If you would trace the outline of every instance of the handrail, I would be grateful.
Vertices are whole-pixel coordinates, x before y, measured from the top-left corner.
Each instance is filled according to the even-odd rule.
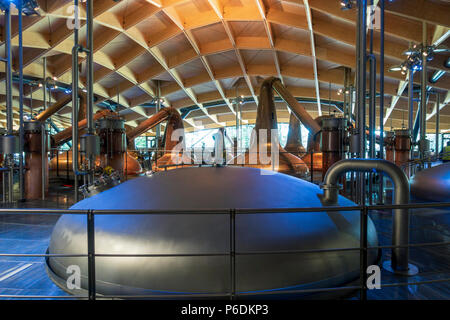
[[[287,208],[257,209],[211,209],[189,210],[182,211],[178,210],[96,210],[46,209],[0,209],[0,214],[83,214],[91,217],[87,222],[87,228],[92,244],[95,236],[93,220],[94,216],[100,214],[133,214],[137,213],[156,214],[197,214],[202,211],[212,214],[227,214],[234,221],[237,214],[262,213],[272,212],[276,213],[328,211],[364,211],[388,208],[402,208],[406,207],[413,208],[450,206],[450,202],[445,203],[415,203],[411,204],[382,206],[378,205],[369,206],[363,205],[359,206],[341,207],[337,206],[331,207]],[[205,294],[181,294],[121,295],[99,295],[94,292],[92,287],[95,281],[94,272],[89,274],[89,289],[81,292],[89,292],[89,296],[75,296],[21,295],[0,295],[0,298],[15,298],[20,299],[43,298],[77,298],[93,300],[97,298],[126,298],[130,299],[137,298],[141,299],[146,298],[197,298],[228,297],[232,299],[252,295],[269,295],[312,293],[348,290],[359,290],[363,292],[368,289],[365,284],[335,287],[269,291],[270,292],[236,292],[234,285],[230,292]],[[271,255],[284,254],[296,254],[320,252],[359,251],[363,252],[372,249],[398,248],[395,246],[370,246],[342,248],[289,250],[281,251],[236,251],[235,244],[230,248],[230,252],[216,253],[183,254],[183,256],[200,256],[217,255],[234,257],[238,255],[256,255],[267,254]],[[87,257],[95,268],[95,257],[145,257],[172,257],[172,254],[99,254],[92,251],[88,254],[27,254],[0,254],[0,256],[22,257]],[[381,284],[381,288],[386,287],[439,283],[450,281],[450,278],[440,278],[427,280]],[[440,246],[450,245],[449,241],[443,242],[422,243],[408,244],[403,247]],[[236,276],[233,264],[229,264],[232,269],[232,282],[234,283]],[[367,299],[366,295],[360,295],[360,299]],[[234,237],[235,235],[232,231],[229,236]],[[235,228],[234,222],[229,227]]]

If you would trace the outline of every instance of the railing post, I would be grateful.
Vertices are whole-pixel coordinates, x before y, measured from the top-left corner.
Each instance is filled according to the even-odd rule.
[[[367,280],[367,247],[368,243],[367,238],[368,212],[367,208],[365,204],[363,204],[363,208],[360,211],[360,287],[361,285],[360,294],[360,300],[367,300],[367,288],[366,284]]]
[[[311,157],[309,158],[311,158],[310,162],[311,160],[310,164],[311,162],[310,168],[311,168],[310,172],[311,170],[311,181],[309,182],[313,183],[314,182],[313,178],[314,170],[314,166],[313,157],[314,151],[311,152]]]
[[[60,150],[56,149],[56,174],[59,179],[59,151]]]
[[[87,238],[88,244],[87,242],[88,256],[88,300],[96,300],[96,286],[95,263],[95,229],[94,210],[88,210],[87,215]]]
[[[236,283],[235,256],[235,220],[236,210],[234,209],[230,209],[230,286],[231,292],[230,299],[233,300],[235,299]]]

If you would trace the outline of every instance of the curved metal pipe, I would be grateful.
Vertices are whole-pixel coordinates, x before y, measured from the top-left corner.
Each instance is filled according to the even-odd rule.
[[[338,181],[341,176],[348,172],[371,172],[376,171],[381,172],[388,176],[392,181],[394,185],[394,203],[397,205],[408,204],[410,199],[410,189],[408,179],[404,172],[396,165],[386,160],[376,159],[348,159],[337,162],[329,168],[324,178],[322,202],[328,205],[337,205],[338,201]],[[409,242],[409,216],[408,209],[394,209],[393,225],[392,244],[395,246],[406,246]],[[409,249],[406,247],[392,249],[391,265],[393,270],[400,273],[407,273],[409,269],[408,261]]]
[[[156,126],[162,122],[165,121],[174,115],[179,115],[178,111],[175,108],[169,107],[163,108],[161,110],[142,122],[136,127],[127,133],[127,138],[129,142],[145,132]]]
[[[80,175],[84,175],[88,173],[87,171],[79,171],[78,156],[78,120],[78,107],[79,103],[78,98],[78,80],[79,76],[78,71],[78,53],[81,47],[76,43],[72,49],[72,96],[72,139],[73,143],[72,154],[72,168],[75,176]]]
[[[68,128],[67,128],[57,133],[52,136],[52,142],[53,146],[58,146],[72,139],[73,131],[73,126]],[[104,117],[111,115],[116,115],[116,113],[112,111],[108,110],[101,110],[94,114],[93,120],[95,121],[103,117]],[[77,132],[86,128],[87,124],[87,119],[82,119],[84,120],[79,121],[77,126],[78,128]],[[75,141],[75,139],[72,140]]]

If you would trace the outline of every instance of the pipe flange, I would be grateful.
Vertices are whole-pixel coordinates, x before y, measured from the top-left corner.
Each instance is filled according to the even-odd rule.
[[[319,185],[322,190],[339,190],[343,189],[343,186],[340,184],[326,184],[322,183]]]

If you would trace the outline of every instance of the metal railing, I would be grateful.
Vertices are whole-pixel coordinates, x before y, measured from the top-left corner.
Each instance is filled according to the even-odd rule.
[[[0,295],[0,298],[35,299],[60,298],[65,299],[74,298],[94,300],[98,298],[106,299],[119,298],[138,299],[149,298],[155,299],[176,298],[212,298],[217,297],[233,299],[249,296],[273,296],[285,294],[299,294],[359,290],[361,300],[367,300],[367,269],[368,265],[367,256],[369,250],[392,249],[403,247],[421,247],[444,246],[450,245],[450,241],[443,242],[416,243],[405,246],[382,245],[368,246],[368,222],[369,212],[375,210],[405,209],[436,208],[450,208],[450,202],[445,203],[419,203],[403,205],[369,205],[342,207],[338,206],[330,207],[251,209],[220,209],[182,210],[57,210],[35,209],[0,209],[0,214],[21,214],[62,215],[67,214],[86,215],[87,221],[87,254],[22,254],[0,253],[0,257],[43,257],[47,258],[58,257],[88,257],[88,296],[76,296]],[[174,254],[101,254],[95,252],[95,217],[101,215],[145,214],[158,215],[203,214],[215,215],[229,215],[229,251],[220,253]],[[218,256],[229,257],[230,284],[230,292],[207,294],[175,294],[141,295],[97,295],[96,290],[96,282],[95,261],[96,257],[184,257],[193,257]],[[236,216],[252,214],[276,214],[297,213],[334,212],[339,211],[360,211],[360,245],[356,247],[317,249],[267,251],[236,251]],[[313,288],[293,290],[284,290],[261,292],[236,292],[236,257],[248,255],[268,255],[336,252],[345,252],[347,251],[360,251],[360,268],[359,285],[354,285],[325,288]],[[380,288],[448,282],[450,278],[438,279],[409,282],[383,283]]]

